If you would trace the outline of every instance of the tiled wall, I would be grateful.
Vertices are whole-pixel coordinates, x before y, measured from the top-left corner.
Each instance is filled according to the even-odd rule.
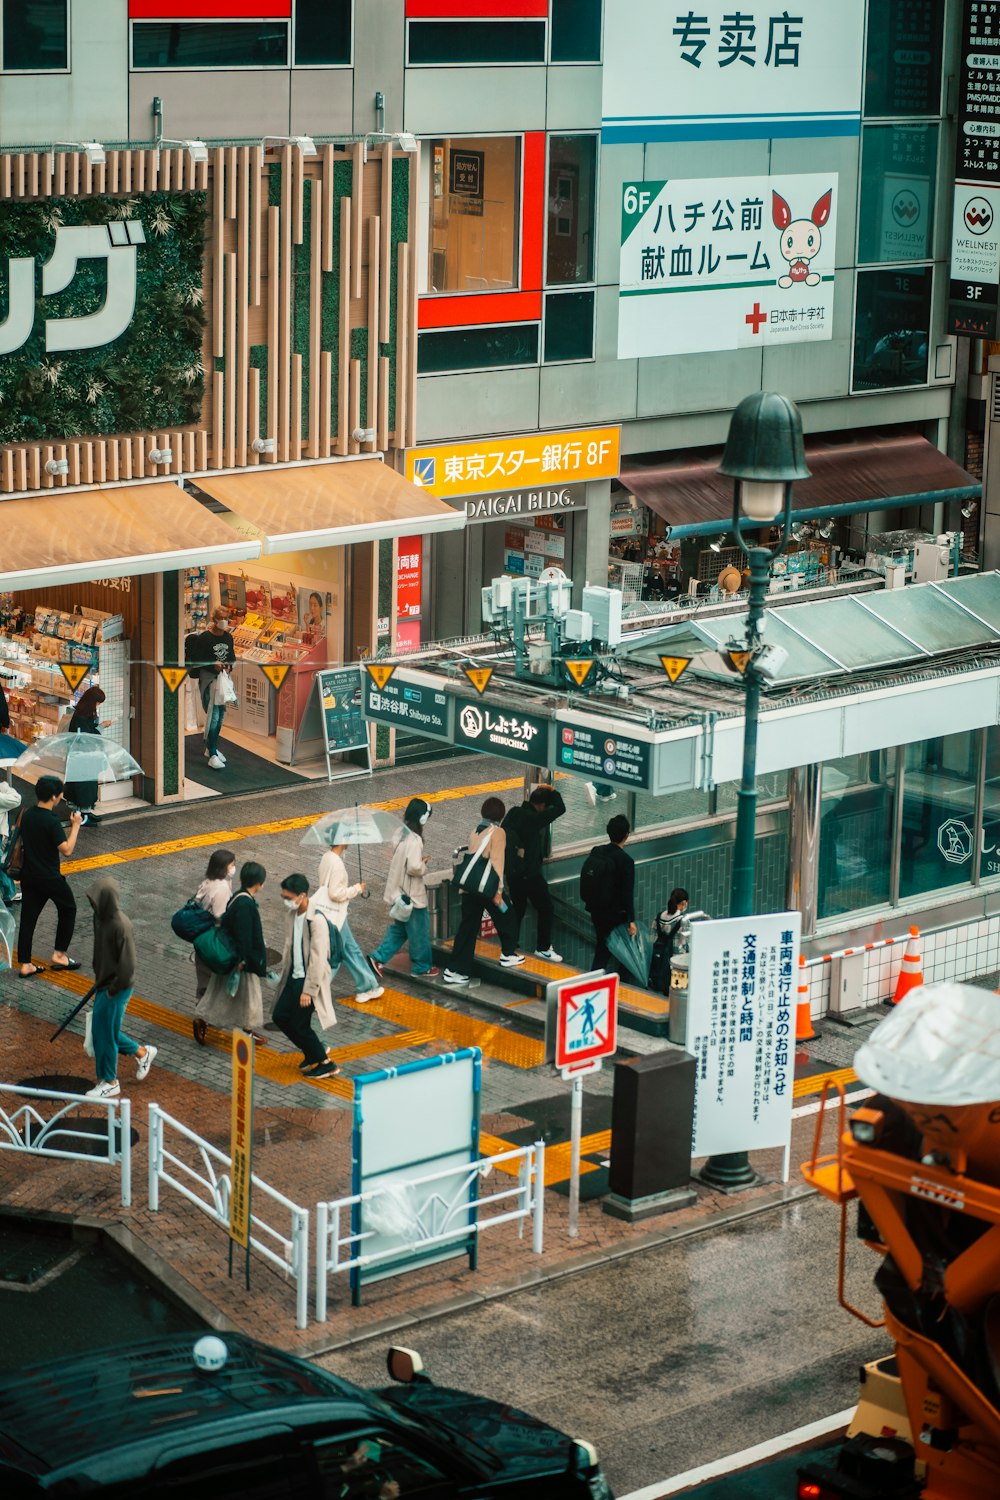
[[[1000,915],[960,925],[921,936],[923,982],[930,983],[944,980],[963,981],[996,974],[1000,969]],[[904,925],[892,945],[875,948],[865,954],[864,1006],[873,1006],[891,999],[894,993],[906,947],[907,929]],[[819,1018],[829,1010],[831,963],[815,958],[808,965],[810,1008],[813,1016]]]

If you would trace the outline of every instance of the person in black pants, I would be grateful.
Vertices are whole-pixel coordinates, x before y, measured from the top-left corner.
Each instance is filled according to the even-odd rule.
[[[562,955],[552,949],[553,903],[543,872],[546,829],[567,810],[563,798],[551,784],[541,783],[534,788],[528,800],[508,812],[502,824],[506,837],[506,877],[519,931],[529,899],[537,914],[537,931],[535,956],[556,963],[561,962]]]
[[[487,912],[493,921],[501,941],[501,966],[511,968],[523,965],[525,958],[516,951],[516,918],[503,899],[503,890],[506,836],[500,824],[505,812],[503,802],[495,796],[485,799],[481,809],[481,819],[468,839],[468,849],[482,861],[492,865],[499,879],[498,891],[491,899],[476,892],[461,894],[461,920],[454,940],[451,967],[445,969],[443,977],[445,983],[456,986],[469,984],[474,964],[475,948],[483,912]]]
[[[308,878],[302,873],[292,873],[281,882],[281,898],[288,912],[288,919],[278,997],[273,1012],[273,1022],[304,1055],[298,1069],[308,1078],[322,1078],[335,1075],[339,1069],[329,1056],[327,1048],[313,1030],[312,1019],[315,1014],[324,1028],[335,1025],[336,1017],[331,996],[330,923],[324,911],[310,905]]]
[[[35,787],[36,805],[23,812],[19,826],[23,855],[21,878],[22,898],[18,942],[19,978],[32,978],[45,967],[32,963],[32,949],[37,920],[50,899],[57,910],[57,929],[51,963],[53,968],[75,970],[81,967],[66,951],[72,938],[76,920],[76,903],[68,883],[61,872],[60,858],[72,856],[82,821],[81,814],[75,811],[71,814],[69,834],[55,810],[63,797],[64,785],[60,778],[48,775],[40,778]]]
[[[583,888],[586,873],[593,862],[596,873],[595,889],[582,892],[594,927],[595,935],[595,950],[592,965],[594,969],[616,972],[627,982],[633,977],[612,955],[607,945],[608,936],[618,925],[625,925],[633,937],[637,931],[634,904],[634,860],[623,850],[631,831],[629,820],[620,814],[610,819],[606,827],[609,843],[592,849],[585,863],[580,883]]]

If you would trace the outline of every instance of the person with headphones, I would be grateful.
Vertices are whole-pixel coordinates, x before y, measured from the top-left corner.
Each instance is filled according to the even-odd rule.
[[[380,945],[367,958],[377,980],[384,980],[384,966],[405,944],[409,943],[412,975],[416,977],[437,978],[441,970],[432,963],[430,923],[425,877],[428,860],[424,852],[423,831],[433,809],[424,798],[412,798],[405,809],[403,827],[395,834],[390,865],[383,898],[390,910],[390,921]]]

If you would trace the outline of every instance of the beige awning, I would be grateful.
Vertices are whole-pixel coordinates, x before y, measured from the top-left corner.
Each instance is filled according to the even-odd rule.
[[[227,508],[218,517],[245,535],[261,538],[267,554],[464,529],[465,513],[433,497],[375,458],[198,477],[197,488]]]
[[[202,564],[216,564],[258,559],[261,548],[259,539],[240,536],[176,483],[160,482],[103,489],[99,488],[0,501],[0,591],[85,582],[102,577],[134,576]]]

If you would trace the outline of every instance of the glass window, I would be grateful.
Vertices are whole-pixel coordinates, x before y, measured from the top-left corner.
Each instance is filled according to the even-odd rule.
[[[938,127],[934,125],[876,125],[863,128],[862,167],[858,240],[858,262],[893,262],[930,259],[933,254],[934,186],[937,162]]]
[[[636,792],[634,804],[634,828],[636,833],[645,832],[664,825],[683,823],[701,823],[711,815],[711,793],[706,790],[692,789],[659,796],[644,792]],[[607,818],[623,808],[609,807],[606,812],[601,826],[602,832]]]
[[[818,915],[821,920],[845,913],[888,903],[891,899],[891,874],[895,797],[895,750],[848,757],[826,763],[822,766]]]
[[[944,4],[939,0],[869,0],[865,94],[865,113],[869,116],[892,116],[938,115],[941,111],[942,43]]]
[[[3,68],[7,71],[60,71],[68,68],[68,0],[3,0]]]
[[[145,22],[133,24],[133,68],[194,68],[283,67],[288,65],[288,22],[262,19],[254,22]]]
[[[349,64],[351,60],[352,16],[352,0],[295,0],[294,63],[299,66]]]
[[[537,323],[504,326],[421,332],[418,341],[418,373],[426,374],[501,367],[511,367],[538,364],[539,330]]]
[[[990,727],[985,730],[986,740],[985,753],[986,757],[983,813],[982,846],[980,860],[980,876],[981,880],[994,879],[1000,875],[1000,728]]]
[[[927,384],[928,374],[928,334],[931,306],[932,268],[925,269],[858,271],[857,279],[853,388],[857,391]]]
[[[904,749],[903,797],[899,892],[901,899],[971,882],[973,870],[973,851],[978,773],[978,731],[967,731],[912,744]]]
[[[317,1468],[318,1483],[312,1493],[329,1500],[366,1500],[378,1496],[402,1497],[441,1495],[444,1475],[431,1464],[386,1436],[379,1434],[341,1438],[328,1442],[315,1442],[312,1449]]]
[[[544,63],[545,57],[545,21],[461,21],[410,21],[408,31],[408,61],[410,65],[433,64]]]
[[[550,54],[551,62],[584,62],[599,61],[601,57],[602,0],[551,0],[551,31]]]
[[[597,139],[594,135],[549,136],[549,163],[547,221],[546,280],[548,285],[590,282],[594,280],[594,233]]]
[[[443,293],[512,289],[518,282],[517,267],[520,190],[520,142],[517,136],[433,139],[428,156],[430,175],[430,253],[428,257],[429,291]]]
[[[595,294],[592,290],[583,292],[548,294],[545,299],[544,360],[550,363],[589,360],[594,356],[594,318]]]
[[[788,771],[782,771],[757,776],[756,783],[757,803],[758,808],[788,800]],[[735,812],[738,804],[739,781],[718,784],[716,809],[717,813]]]

